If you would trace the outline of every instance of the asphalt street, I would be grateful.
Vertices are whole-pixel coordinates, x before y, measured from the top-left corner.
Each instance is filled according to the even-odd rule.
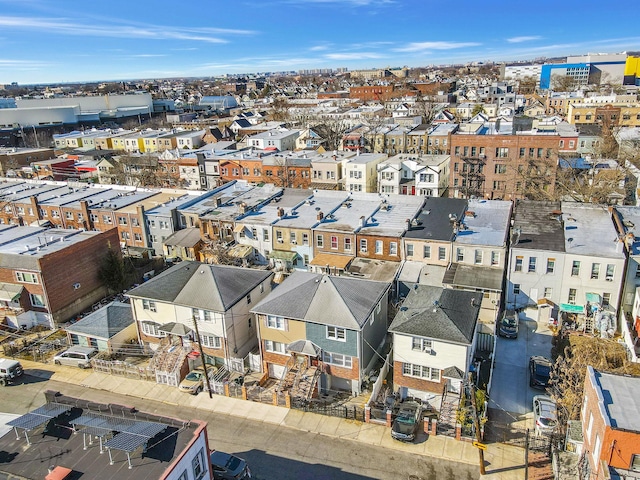
[[[19,384],[0,388],[0,410],[9,413],[23,414],[44,404],[44,390],[57,390],[67,395],[99,402],[132,405],[139,410],[184,419],[200,419],[208,422],[208,433],[211,448],[236,454],[247,460],[256,480],[294,480],[315,479],[356,480],[379,479],[435,480],[446,479],[476,479],[480,477],[477,467],[395,450],[391,451],[380,446],[367,446],[354,441],[328,437],[321,434],[193,408],[180,407],[159,401],[142,400],[138,398],[45,379],[25,374]]]

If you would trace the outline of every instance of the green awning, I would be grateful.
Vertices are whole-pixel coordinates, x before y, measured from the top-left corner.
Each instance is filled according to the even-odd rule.
[[[288,251],[272,250],[268,255],[268,257],[273,259],[289,261],[289,262],[293,262],[296,258],[298,254],[295,252]]]
[[[560,311],[563,312],[579,314],[583,314],[584,312],[584,306],[580,305],[575,305],[571,304],[561,303],[560,306]]]
[[[595,293],[586,293],[586,301],[593,305],[594,304],[601,304],[601,298],[599,294]]]

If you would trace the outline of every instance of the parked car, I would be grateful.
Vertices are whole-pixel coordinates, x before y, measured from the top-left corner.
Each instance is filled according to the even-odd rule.
[[[8,384],[12,383],[18,378],[23,375],[24,371],[22,365],[16,360],[0,358],[0,386],[4,386]]]
[[[401,403],[398,414],[392,424],[391,437],[397,440],[409,442],[413,441],[416,437],[421,424],[422,416],[422,406],[418,402],[411,401]]]
[[[80,368],[91,368],[91,359],[99,352],[95,347],[73,346],[65,351],[56,355],[53,359],[55,364],[60,365],[76,366]]]
[[[541,356],[531,356],[529,362],[530,379],[529,383],[531,387],[544,390],[548,385],[550,376],[550,372],[552,364],[550,360]]]
[[[514,310],[505,310],[500,320],[499,325],[498,334],[503,337],[508,338],[517,338],[518,335],[519,321],[518,313]]]
[[[195,395],[201,392],[204,388],[205,373],[204,369],[200,368],[196,368],[188,373],[185,377],[180,383],[178,387],[180,391],[189,393]]]
[[[246,461],[241,458],[231,454],[219,451],[213,451],[210,456],[210,461],[213,473],[214,480],[242,480],[252,478],[250,470]]]
[[[550,397],[543,395],[537,395],[533,397],[533,407],[535,426],[535,431],[537,435],[547,435],[553,432],[557,425],[557,410],[555,402]]]

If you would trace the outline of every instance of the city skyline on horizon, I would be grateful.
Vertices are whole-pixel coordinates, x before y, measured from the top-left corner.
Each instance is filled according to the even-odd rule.
[[[473,62],[531,60],[535,58],[640,50],[640,36],[624,35],[615,26],[622,21],[622,7],[597,4],[585,8],[584,2],[572,0],[557,5],[544,0],[534,11],[527,5],[499,0],[490,6],[464,1],[458,3],[464,15],[449,19],[435,3],[404,0],[241,0],[236,3],[216,6],[215,11],[201,0],[186,5],[177,14],[175,4],[162,0],[150,6],[126,3],[121,0],[88,6],[76,0],[62,0],[53,6],[44,0],[0,0],[0,46],[0,84],[48,84],[162,78],[209,77],[231,74],[346,68],[350,70],[407,66],[411,68]],[[586,38],[576,38],[577,26],[596,18],[601,22]],[[407,21],[415,23],[415,18],[425,18],[423,27],[406,28]]]

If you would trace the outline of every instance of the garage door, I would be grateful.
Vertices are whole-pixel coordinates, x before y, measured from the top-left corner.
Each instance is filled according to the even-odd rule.
[[[269,367],[269,377],[272,378],[281,379],[285,371],[285,367],[284,366],[270,363],[268,369]]]

